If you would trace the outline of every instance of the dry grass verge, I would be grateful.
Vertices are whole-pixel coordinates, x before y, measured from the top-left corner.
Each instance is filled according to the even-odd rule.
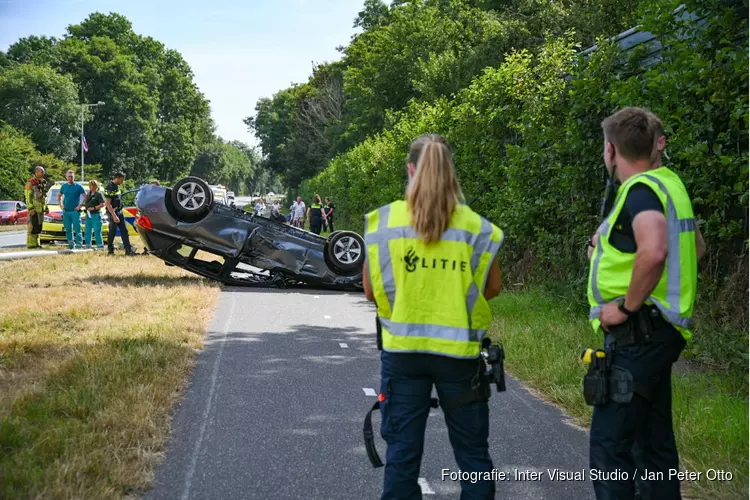
[[[100,252],[0,262],[0,396],[0,498],[120,498],[143,492],[150,484],[154,467],[168,438],[170,410],[178,398],[218,296],[219,286],[174,267],[169,267],[155,257],[107,257]]]

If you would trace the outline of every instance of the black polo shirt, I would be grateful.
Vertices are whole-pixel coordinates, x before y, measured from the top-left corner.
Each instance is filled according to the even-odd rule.
[[[609,242],[616,248],[622,252],[629,253],[635,253],[637,249],[632,223],[636,216],[643,211],[654,210],[664,213],[664,209],[658,197],[650,187],[642,183],[638,183],[629,189],[623,208],[619,214],[614,226],[610,233]]]

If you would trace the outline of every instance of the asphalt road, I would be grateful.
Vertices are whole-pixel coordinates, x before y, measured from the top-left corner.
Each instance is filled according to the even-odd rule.
[[[374,469],[368,461],[361,437],[364,414],[375,401],[379,385],[379,358],[374,336],[374,307],[359,293],[227,288],[222,294],[203,350],[200,354],[185,397],[174,416],[172,437],[163,463],[157,471],[155,487],[144,498],[157,499],[378,499],[382,489],[383,468]],[[506,377],[508,391],[491,395],[491,453],[496,469],[509,473],[506,480],[497,482],[497,499],[593,499],[591,484],[586,481],[551,481],[547,470],[576,471],[587,470],[588,433],[568,424],[562,412],[532,396],[513,377]],[[459,498],[460,483],[443,479],[442,470],[457,471],[441,410],[430,410],[420,482],[426,499]],[[539,479],[515,480],[516,470],[541,473]],[[376,432],[379,453],[384,460],[385,444]],[[372,422],[379,430],[380,416],[376,412]]]
[[[25,225],[17,232],[0,232],[0,248],[4,248],[25,247],[26,243],[26,233],[25,229],[26,227]]]

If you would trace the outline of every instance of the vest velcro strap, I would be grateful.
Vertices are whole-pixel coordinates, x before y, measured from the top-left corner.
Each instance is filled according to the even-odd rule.
[[[372,426],[372,415],[373,411],[381,409],[380,401],[376,401],[366,415],[363,427],[363,434],[367,455],[373,466],[375,468],[383,467],[383,463],[378,454],[374,439],[374,434]],[[437,398],[430,398],[430,408],[437,408],[441,406]]]
[[[367,413],[364,421],[363,430],[365,445],[368,457],[372,464],[376,468],[383,467],[383,464],[377,452],[377,449],[375,445],[371,419],[372,411],[380,409],[380,403],[378,400]]]

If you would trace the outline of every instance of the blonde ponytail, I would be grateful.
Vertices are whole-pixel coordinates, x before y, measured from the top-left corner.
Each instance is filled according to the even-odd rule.
[[[426,244],[437,242],[449,225],[456,206],[464,199],[457,179],[451,158],[451,154],[443,138],[437,135],[426,135],[413,142],[409,155],[409,162],[416,165],[416,171],[407,189],[406,197],[411,217],[411,224]]]

